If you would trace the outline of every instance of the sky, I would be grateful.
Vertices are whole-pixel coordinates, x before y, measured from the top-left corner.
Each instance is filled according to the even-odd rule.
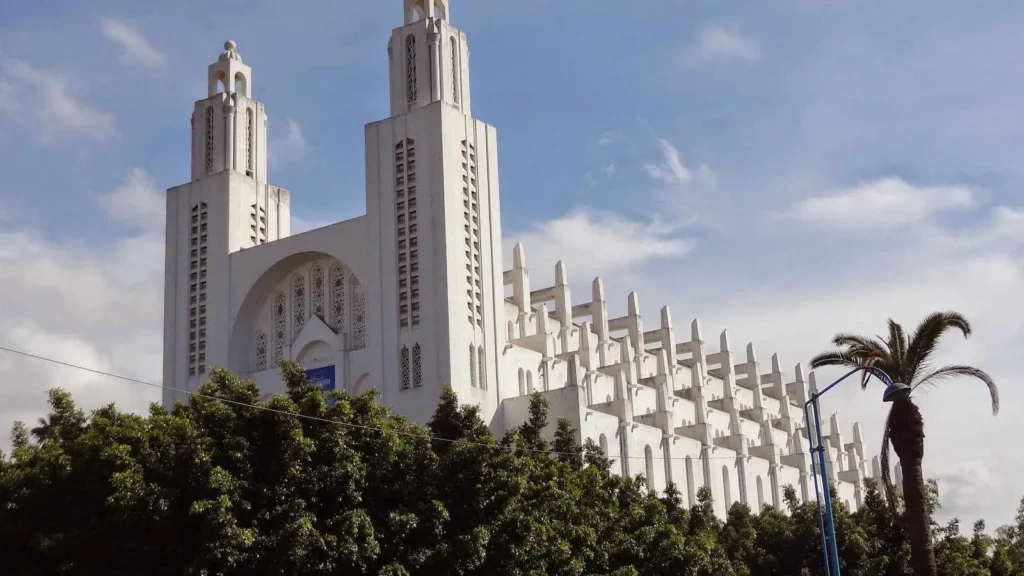
[[[636,291],[648,324],[656,325],[661,307],[669,304],[679,334],[697,317],[713,350],[723,328],[738,351],[752,341],[765,372],[777,352],[787,372],[826,348],[835,332],[884,333],[889,317],[911,329],[931,310],[959,310],[974,324],[970,339],[947,335],[936,363],[977,364],[1001,386],[1001,412],[993,417],[985,387],[976,381],[950,380],[920,395],[927,436],[925,474],[940,481],[941,518],[985,519],[991,528],[1009,522],[1023,493],[1014,479],[1024,473],[1024,452],[1019,450],[1024,394],[1015,381],[1024,335],[1024,164],[1019,161],[1024,130],[1024,86],[1018,61],[1024,50],[1024,7],[1017,2],[752,0],[725,3],[708,0],[522,0],[514,2],[451,1],[451,22],[469,34],[474,115],[498,128],[504,243],[523,242],[535,288],[553,281],[555,261],[563,260],[578,299],[596,274],[604,277],[612,315],[624,312],[629,291]],[[189,179],[189,119],[194,101],[205,96],[205,72],[230,38],[253,70],[252,91],[270,116],[270,182],[291,189],[293,228],[302,230],[364,214],[363,125],[388,116],[386,45],[392,28],[402,25],[402,0],[354,2],[239,0],[162,2],[42,0],[5,5],[0,37],[0,345],[159,384],[161,373],[164,191]],[[0,427],[45,414],[47,389],[64,386],[88,409],[113,401],[127,409],[144,410],[160,390],[0,352]],[[825,414],[837,411],[848,442],[853,422],[860,421],[870,453],[877,453],[886,410],[879,385],[863,391],[851,381],[823,399]],[[837,375],[822,370],[819,384]]]

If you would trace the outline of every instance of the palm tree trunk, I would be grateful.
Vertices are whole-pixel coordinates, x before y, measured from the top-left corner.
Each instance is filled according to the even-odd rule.
[[[903,473],[902,486],[904,495],[905,515],[908,526],[911,548],[912,562],[914,569],[914,576],[937,576],[937,569],[930,529],[930,519],[926,501],[924,480],[921,459],[912,459],[908,461],[901,459],[900,463]]]

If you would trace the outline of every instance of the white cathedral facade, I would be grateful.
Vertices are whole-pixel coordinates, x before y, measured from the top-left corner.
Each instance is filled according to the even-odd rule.
[[[267,183],[267,117],[263,104],[253,99],[253,74],[230,41],[208,72],[208,98],[196,102],[192,118],[192,181],[167,191],[164,384],[194,392],[213,367],[224,367],[256,382],[268,394],[284,390],[277,364],[281,359],[297,360],[323,388],[359,393],[376,387],[384,404],[422,424],[433,414],[443,382],[451,383],[462,402],[477,404],[496,435],[527,420],[531,392],[541,392],[551,404],[550,422],[565,415],[581,435],[600,444],[620,474],[642,475],[660,492],[671,480],[692,505],[699,486],[710,486],[719,516],[736,500],[758,507],[782,504],[782,487],[791,483],[801,499],[815,498],[802,408],[816,382],[797,365],[791,378],[784,373],[775,355],[765,370],[751,345],[737,358],[724,331],[712,352],[696,320],[679,336],[667,306],[654,322],[643,320],[635,292],[627,296],[624,315],[612,317],[601,279],[594,279],[586,296],[572,300],[565,265],[556,265],[554,286],[532,287],[524,248],[517,244],[509,267],[503,266],[496,129],[472,117],[467,35],[450,25],[448,0],[405,0],[405,25],[392,31],[389,47],[391,117],[365,126],[366,215],[299,234],[290,234],[290,192]],[[869,470],[858,423],[846,443],[834,415],[825,440],[830,471],[841,498],[855,509],[862,501],[862,479],[878,475],[877,458]],[[185,396],[165,389],[165,406]]]

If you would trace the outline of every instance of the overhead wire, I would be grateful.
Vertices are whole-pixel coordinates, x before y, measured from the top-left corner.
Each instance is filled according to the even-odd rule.
[[[420,439],[453,443],[519,452],[538,453],[560,456],[573,456],[577,454],[560,451],[524,448],[503,446],[499,443],[489,444],[462,439],[451,439],[430,435],[419,434],[358,424],[281,410],[265,406],[248,403],[168,386],[84,366],[3,346],[0,346],[1,351],[110,378],[192,396],[221,402],[226,404],[271,412],[287,416],[344,426],[349,428],[382,432]],[[699,456],[693,457],[662,457],[663,460],[699,460],[703,459],[714,460],[735,460],[738,456]],[[612,456],[605,454],[612,461],[623,458],[630,459],[646,459],[646,455],[642,456]],[[801,451],[800,454],[809,455],[809,451]]]

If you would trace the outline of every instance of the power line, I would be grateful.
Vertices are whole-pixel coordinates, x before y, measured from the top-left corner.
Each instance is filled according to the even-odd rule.
[[[0,350],[13,354],[132,383],[222,402],[226,404],[266,411],[283,415],[344,426],[349,428],[387,432],[414,438],[462,444],[486,448],[554,455],[571,456],[575,454],[561,451],[523,448],[510,448],[495,444],[489,444],[459,439],[450,439],[433,436],[403,432],[376,427],[343,422],[336,420],[283,411],[268,407],[208,395],[193,391],[184,390],[161,384],[154,383],[43,356],[34,354],[11,348],[0,346]],[[710,460],[734,460],[739,456],[704,456]],[[622,458],[633,459],[646,459],[646,456],[618,456],[613,458],[606,455],[611,461]],[[661,457],[668,460],[685,460],[691,457]],[[809,452],[800,451],[807,456]],[[701,460],[699,455],[695,460]]]

